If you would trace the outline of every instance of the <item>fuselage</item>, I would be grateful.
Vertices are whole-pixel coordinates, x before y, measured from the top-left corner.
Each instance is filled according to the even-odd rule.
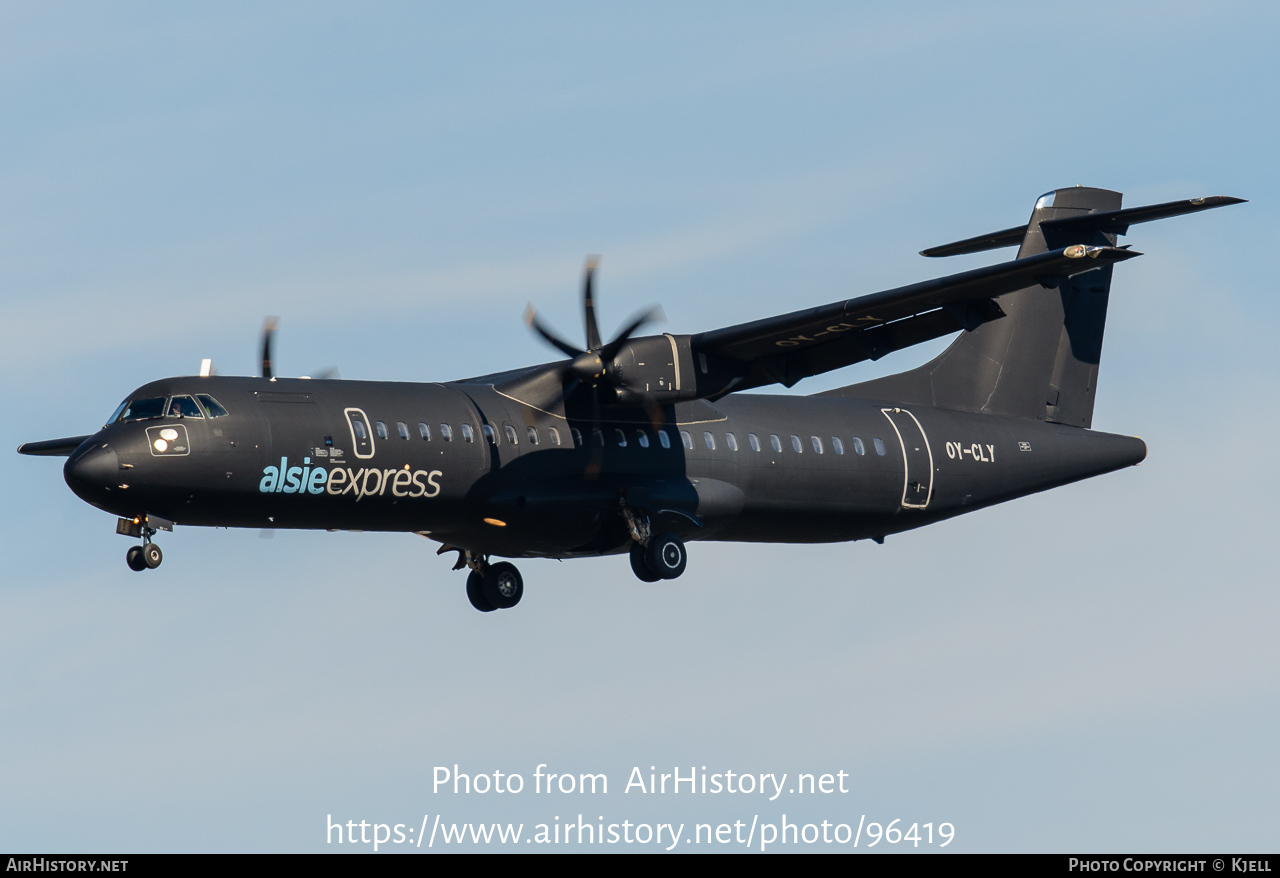
[[[625,551],[631,541],[624,510],[643,513],[658,527],[690,539],[811,543],[878,538],[1006,500],[1138,463],[1147,451],[1139,439],[1039,421],[859,399],[742,394],[646,409],[597,409],[567,416],[522,403],[483,383],[428,384],[215,377],[155,381],[130,394],[134,406],[80,446],[65,464],[67,482],[85,501],[122,517],[158,516],[181,525],[418,532],[455,548],[508,557],[564,557]]]

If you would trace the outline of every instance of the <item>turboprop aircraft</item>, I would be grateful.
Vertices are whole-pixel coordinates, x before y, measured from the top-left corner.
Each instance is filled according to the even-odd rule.
[[[565,558],[626,553],[639,580],[678,578],[686,569],[686,542],[705,540],[798,543],[875,539],[1138,463],[1147,455],[1141,439],[1090,430],[1113,266],[1140,254],[1116,243],[1131,225],[1241,202],[1219,196],[1122,209],[1120,192],[1078,186],[1053,191],[1038,198],[1027,224],[921,251],[932,258],[1020,246],[1012,261],[748,323],[692,334],[636,335],[654,313],[641,314],[607,343],[597,328],[593,287],[595,263],[589,260],[583,282],[584,348],[568,343],[527,310],[527,322],[566,359],[463,380],[429,384],[282,378],[272,374],[270,322],[264,333],[261,377],[218,377],[206,362],[198,376],[157,380],[132,391],[96,434],[20,445],[23,454],[66,456],[64,479],[79,498],[118,517],[117,532],[141,541],[126,552],[128,565],[138,571],[160,567],[163,555],[152,537],[177,525],[399,531],[429,536],[467,568],[466,595],[480,611],[511,608],[523,597],[523,577],[506,558]],[[798,381],[953,333],[959,337],[934,360],[909,371],[808,396],[749,394],[755,388]]]

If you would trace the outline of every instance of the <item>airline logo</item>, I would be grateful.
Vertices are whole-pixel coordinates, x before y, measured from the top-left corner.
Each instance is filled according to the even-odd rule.
[[[335,467],[331,470],[319,465],[313,465],[310,457],[304,457],[302,465],[290,465],[287,457],[282,457],[279,466],[265,466],[259,488],[260,493],[312,494],[317,495],[324,493],[336,496],[353,494],[358,501],[366,497],[391,495],[400,498],[430,498],[438,496],[441,489],[438,480],[444,474],[438,470],[411,470],[407,464],[401,469],[362,468],[358,469]]]

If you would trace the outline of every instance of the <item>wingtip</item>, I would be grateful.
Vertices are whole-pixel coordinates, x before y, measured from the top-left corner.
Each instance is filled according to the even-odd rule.
[[[1247,203],[1246,199],[1230,196],[1215,195],[1189,199],[1189,203],[1198,207],[1212,208],[1243,203]]]

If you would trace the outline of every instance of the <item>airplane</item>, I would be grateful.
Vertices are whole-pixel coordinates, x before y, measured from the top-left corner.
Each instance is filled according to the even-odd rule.
[[[21,444],[22,454],[67,457],[63,477],[76,496],[117,517],[117,533],[139,540],[125,555],[133,571],[159,568],[164,555],[152,538],[176,525],[409,532],[440,542],[438,555],[455,551],[471,605],[483,612],[514,607],[524,595],[523,577],[507,558],[570,558],[627,553],[635,576],[645,582],[676,579],[687,569],[686,543],[703,540],[793,543],[874,540],[1142,462],[1148,450],[1140,438],[1091,430],[1113,266],[1142,254],[1116,243],[1135,224],[1243,202],[1221,195],[1124,209],[1120,192],[1077,186],[1045,193],[1022,225],[921,251],[931,258],[1018,246],[1015,259],[936,279],[698,334],[636,335],[657,313],[641,313],[606,343],[595,318],[594,260],[587,261],[582,288],[586,346],[567,343],[528,308],[529,327],[566,357],[554,362],[441,384],[275,377],[271,357],[273,322],[263,330],[261,377],[217,376],[206,359],[198,376],[160,379],[133,390],[96,434]],[[747,393],[842,368],[953,333],[958,336],[941,354],[918,368],[807,396]]]

